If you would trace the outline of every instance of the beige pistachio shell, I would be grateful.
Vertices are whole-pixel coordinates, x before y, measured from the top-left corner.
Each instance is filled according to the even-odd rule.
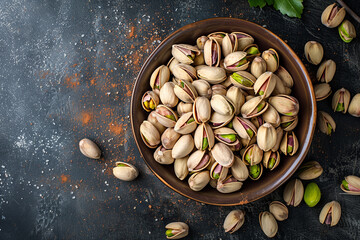
[[[169,150],[163,147],[164,146],[159,146],[156,150],[153,155],[156,162],[160,163],[161,164],[168,165],[173,163],[174,162],[174,158],[172,156],[172,150]]]
[[[348,184],[349,190],[347,190],[341,183],[340,189],[341,187],[341,190],[351,195],[360,195],[360,178],[356,176],[352,175],[348,175],[350,176],[345,177],[345,180]]]
[[[224,59],[224,68],[229,71],[234,72],[245,70],[247,69],[250,63],[247,59],[246,56],[247,55],[246,52],[240,51],[236,51],[227,55]]]
[[[190,82],[191,82],[196,79],[197,79],[196,69],[192,66],[187,64],[180,63],[180,64],[175,65],[172,72],[175,78],[189,81]]]
[[[277,81],[277,76],[271,72],[266,72],[259,76],[254,85],[254,90],[255,94],[258,94],[264,98],[268,98],[270,96],[274,89],[276,85]]]
[[[199,124],[195,132],[194,137],[195,147],[200,150],[204,150],[209,149],[210,151],[213,147],[215,142],[214,134],[212,129],[209,124],[205,123]]]
[[[209,99],[211,99],[210,98],[212,94],[212,89],[210,84],[205,80],[200,79],[198,80],[193,81],[192,85],[193,85],[197,92],[200,97],[205,97]]]
[[[291,92],[291,88],[285,86],[285,85],[281,79],[274,74],[274,78],[276,79],[276,84],[274,89],[272,93],[272,95],[277,95],[282,94],[289,95]]]
[[[360,117],[360,93],[359,93],[355,95],[352,99],[348,108],[348,110],[349,114],[350,114],[355,117]]]
[[[254,125],[256,128],[259,128],[264,122],[262,115],[258,115],[260,116],[252,117],[250,120]]]
[[[235,107],[233,102],[228,98],[226,96],[220,95],[213,95],[210,102],[211,108],[216,112],[222,115],[230,115],[234,114]]]
[[[191,153],[191,152],[194,148],[194,142],[193,137],[189,134],[188,134],[180,137],[178,141],[175,144],[172,150],[172,156],[174,159],[178,158],[182,158],[186,156]]]
[[[210,121],[212,128],[215,129],[225,126],[232,120],[234,115],[222,115],[216,112],[213,112],[211,116]]]
[[[233,233],[240,229],[243,224],[244,224],[245,218],[245,212],[242,210],[232,210],[226,217],[223,226],[225,232]]]
[[[156,148],[157,146],[160,142],[160,136],[159,132],[153,124],[152,124],[148,121],[143,121],[141,125],[140,126],[140,134],[142,139],[147,147],[152,148]]]
[[[204,46],[206,42],[209,38],[206,36],[201,36],[197,38],[196,42],[198,49],[203,50],[204,48]]]
[[[243,183],[234,178],[232,175],[230,175],[222,181],[218,181],[216,189],[220,192],[223,193],[231,193],[240,190],[243,184]]]
[[[301,180],[297,179],[292,179],[292,180],[288,182],[284,190],[283,195],[284,200],[288,206],[289,205],[296,207],[300,204],[303,198],[304,192],[304,188],[302,183]]]
[[[236,116],[232,121],[234,130],[237,132],[240,137],[240,138],[249,140],[256,136],[257,132],[257,130],[253,123],[247,119],[239,117]]]
[[[242,160],[242,159],[236,156],[235,157],[234,162],[232,166],[231,167],[231,172],[234,178],[235,178],[239,181],[245,181],[249,176],[249,174],[248,169],[246,165]]]
[[[199,65],[201,66],[196,66],[197,74],[198,78],[201,79],[208,81],[211,84],[217,84],[223,82],[226,78],[226,74],[225,69],[218,67],[214,67],[203,65]]]
[[[267,237],[272,238],[276,235],[278,230],[278,226],[277,222],[274,217],[273,214],[267,211],[266,211],[259,213],[259,220],[260,226],[262,230]]]
[[[186,44],[175,44],[173,45],[172,46],[172,55],[180,62],[186,64],[191,64],[195,61],[192,60],[196,57],[195,56],[200,54],[200,50],[195,46],[190,45]]]
[[[215,40],[216,39],[210,37],[205,43],[204,48],[204,56],[205,64],[209,66],[211,66],[218,67],[220,63],[221,57],[221,48],[219,42]]]
[[[187,165],[188,156],[185,156],[187,157],[175,159],[174,164],[174,170],[175,174],[180,180],[184,180],[187,176],[189,173]]]
[[[218,181],[222,181],[227,177],[229,170],[230,169],[221,165],[217,162],[216,161],[211,165],[210,172],[210,178]]]
[[[265,152],[263,156],[263,163],[264,167],[270,170],[271,171],[273,170],[279,165],[280,161],[280,155],[278,151],[273,152],[274,151],[270,151],[272,150]],[[273,163],[272,164],[271,160],[273,157],[275,158],[275,162]]]
[[[256,82],[256,78],[250,73],[246,71],[240,71],[233,73],[229,76],[230,80],[233,85],[245,90],[253,90],[254,84]]]
[[[191,112],[192,114],[193,108],[193,104],[191,103],[179,102],[179,104],[177,106],[177,114],[178,112],[179,116],[181,116],[186,113]]]
[[[159,123],[166,127],[174,127],[178,118],[177,114],[170,108],[164,105],[158,105],[155,111],[155,114],[157,119]]]
[[[189,82],[185,80],[181,80],[181,78],[176,86],[175,84],[174,91],[174,92],[179,99],[186,103],[193,103],[193,102],[196,98],[198,95],[196,90],[193,85]]]
[[[169,237],[168,236],[165,238],[170,239],[178,239],[183,238],[187,236],[189,231],[189,228],[187,224],[182,222],[173,222],[166,225],[165,228],[169,230],[172,230],[173,236]]]
[[[245,97],[241,89],[235,86],[231,86],[227,91],[226,93],[226,97],[231,100],[234,104],[235,110],[234,114],[237,115],[240,113],[240,110],[242,106],[245,102]]]
[[[265,69],[270,72],[274,72],[278,69],[279,65],[279,56],[276,50],[271,48],[262,53],[262,57],[266,63],[267,68]]]
[[[196,130],[197,125],[194,119],[192,112],[189,112],[184,114],[179,118],[174,127],[174,131],[177,133],[182,134],[187,134],[191,133]]]
[[[288,132],[285,132],[280,145],[280,149],[282,153],[286,156],[288,155],[292,156],[297,152],[299,145],[298,140],[294,132],[292,131]],[[293,140],[293,144],[290,143],[292,143],[290,139],[292,138]],[[290,148],[291,147],[293,148]]]
[[[81,153],[87,157],[93,159],[100,159],[101,155],[101,151],[99,147],[94,142],[87,138],[86,138],[79,140],[79,148]]]
[[[305,56],[308,62],[315,65],[318,65],[321,61],[323,57],[324,52],[323,48],[321,44],[315,41],[308,41],[305,45],[304,50]]]
[[[243,51],[247,53],[247,57],[246,58],[250,61],[254,59],[256,57],[261,55],[261,53],[257,44],[251,44],[247,46],[246,46]]]
[[[329,83],[333,78],[335,74],[336,70],[336,64],[332,59],[331,61],[330,59],[323,62],[318,69],[316,77],[317,77],[317,80],[322,82]]]
[[[228,88],[232,85],[232,83],[229,77],[227,77],[226,80],[221,83],[222,85]]]
[[[113,169],[113,175],[117,178],[124,181],[131,181],[135,179],[138,175],[139,173],[136,167],[129,163],[122,162],[118,161],[120,162],[116,162],[115,166]]]
[[[281,142],[283,137],[283,132],[284,132],[282,128],[280,127],[278,127],[277,129],[276,127],[277,139],[275,146],[270,150],[274,151],[278,151],[280,147]]]
[[[150,85],[153,90],[154,91],[158,93],[163,85],[170,80],[170,71],[168,67],[164,65],[162,65],[155,69],[150,78]]]
[[[226,87],[224,85],[220,84],[216,84],[214,85],[213,85],[211,89],[212,89],[212,95],[223,95],[225,96],[227,91]]]
[[[148,121],[154,125],[159,132],[160,136],[166,129],[166,127],[159,123],[156,117],[156,115],[155,111],[152,111],[148,116],[147,121]]]
[[[239,51],[243,51],[243,49],[249,45],[254,43],[254,38],[250,35],[246,33],[242,32],[232,32],[232,34],[235,34],[237,38],[238,45],[238,49]]]
[[[238,43],[237,36],[233,33],[229,33],[231,34],[226,33],[225,37],[223,39],[221,46],[222,46],[222,50],[223,54],[225,57],[229,55],[231,53],[237,51],[238,47]]]
[[[216,162],[225,167],[231,167],[234,161],[234,155],[230,148],[226,145],[222,143],[216,143],[211,151],[211,153]]]
[[[343,20],[346,14],[346,12],[344,8],[342,8],[338,7],[336,3],[332,3],[334,4],[329,5],[323,12],[321,16],[321,20],[322,24],[329,28],[334,28],[338,26]]]
[[[295,97],[281,94],[273,97],[271,97],[269,99],[269,103],[281,114],[289,116],[293,116],[298,114],[299,108],[299,103],[298,101]]]
[[[266,111],[262,114],[262,118],[265,122],[270,124],[274,126],[275,128],[279,126],[281,122],[281,119],[279,114],[274,107],[269,104],[269,105]],[[297,119],[297,116],[296,117]]]
[[[281,127],[282,127],[284,131],[291,131],[297,126],[298,122],[298,116],[289,116],[283,115],[282,117],[281,115],[280,121]]]
[[[328,83],[320,83],[322,84],[318,84],[314,85],[314,89],[316,101],[321,101],[325,99],[330,96],[332,92],[331,87]]]
[[[283,221],[287,219],[288,217],[288,208],[282,203],[278,201],[272,201],[269,206],[269,210],[278,221]]]
[[[180,137],[180,134],[173,129],[175,128],[167,128],[161,136],[161,142],[163,147],[167,149],[172,149],[175,144]]]
[[[263,100],[264,99],[260,96],[258,96],[253,98],[252,98],[244,103],[242,107],[241,108],[241,113],[242,117],[246,118],[250,118],[263,114],[267,109],[269,104]]]
[[[180,63],[180,62],[173,57],[172,57],[167,64],[168,69],[169,67],[170,73],[173,73],[173,69],[175,66],[176,65]]]
[[[195,57],[193,65],[195,66],[204,65],[205,63],[204,55],[202,51],[200,54]]]
[[[261,163],[261,162],[263,158],[263,152],[259,147],[257,144],[253,144],[246,148],[246,149],[243,156],[243,162],[247,165],[253,166],[258,164]]]
[[[142,97],[142,106],[145,111],[149,112],[155,109],[159,103],[159,96],[153,91],[146,91]]]
[[[213,38],[214,39],[221,45],[224,37],[225,37],[226,33],[224,32],[212,32],[214,33],[210,33],[207,37],[209,38]]]
[[[189,172],[197,172],[206,169],[211,162],[211,158],[209,154],[205,151],[199,150],[197,150],[190,155],[187,162],[187,165]]]
[[[178,99],[174,92],[174,83],[170,82],[166,82],[160,90],[160,94],[159,94],[161,102],[165,105],[169,107],[175,107],[178,103]],[[156,105],[157,107],[157,104]]]
[[[266,63],[263,58],[259,57],[255,57],[251,63],[250,70],[251,74],[257,78],[266,71]]]
[[[188,180],[189,187],[194,191],[199,191],[203,189],[209,182],[210,180],[210,176],[209,171],[203,171],[199,172],[194,172]]]
[[[193,115],[196,122],[197,123],[199,124],[207,122],[210,119],[211,115],[211,108],[209,99],[204,97],[200,97],[196,98],[194,103],[193,106]]]
[[[333,201],[328,203],[323,207],[323,208],[320,213],[319,218],[320,223],[328,225],[332,226],[330,227],[337,225],[341,217],[341,206],[337,201]]]
[[[275,73],[280,79],[283,83],[285,87],[292,88],[294,83],[292,76],[290,74],[284,67],[281,66],[280,65],[278,69]]]
[[[351,95],[350,97],[350,92],[346,89],[345,88],[341,88],[334,93],[332,100],[332,106],[333,110],[337,112],[341,112],[345,114],[347,111],[349,106]],[[342,107],[340,109],[339,107],[342,103]]]
[[[264,151],[268,151],[272,149],[275,145],[277,140],[277,136],[275,128],[269,123],[265,123],[258,129],[257,136],[257,143],[260,149]]]
[[[332,132],[335,132],[336,128],[336,124],[332,117],[327,113],[322,111],[319,111],[318,114],[317,122],[317,126],[321,132],[322,132],[328,135],[331,135]]]
[[[237,134],[233,129],[225,127],[222,127],[214,130],[214,135],[215,137],[218,141],[223,143],[229,146],[233,146],[238,144],[240,143],[238,139],[237,138]],[[224,138],[223,134],[224,135],[232,135],[235,139],[236,140],[232,140],[228,138]]]
[[[308,161],[310,162],[306,162],[301,165],[298,171],[298,177],[302,180],[312,180],[319,177],[323,172],[323,169],[321,165],[316,161]]]

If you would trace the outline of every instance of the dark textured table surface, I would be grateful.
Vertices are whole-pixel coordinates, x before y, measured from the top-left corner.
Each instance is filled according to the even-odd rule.
[[[331,84],[334,91],[341,87],[348,88],[352,95],[360,91],[360,43],[359,38],[348,44],[341,42],[336,29],[325,28],[320,21],[321,12],[331,1],[304,1],[305,9],[301,20],[284,16],[272,8],[249,8],[247,1],[214,1],[184,0],[138,1],[2,0],[0,8],[0,154],[0,239],[164,239],[164,226],[171,221],[184,221],[191,227],[189,239],[266,239],[258,224],[258,213],[267,209],[271,200],[282,200],[283,186],[265,198],[244,206],[232,207],[207,206],[185,198],[166,187],[149,170],[140,156],[132,136],[129,120],[129,112],[131,92],[135,78],[142,64],[161,40],[178,28],[198,20],[220,16],[241,18],[258,23],[282,37],[304,61],[303,46],[309,39],[323,43],[326,59],[331,58],[337,63],[337,72]],[[290,207],[289,219],[279,223],[278,239],[360,239],[360,197],[343,194],[338,186],[345,175],[360,175],[360,120],[349,115],[331,113],[337,124],[336,131],[330,138],[316,130],[311,148],[306,160],[317,160],[324,166],[323,176],[315,180],[322,190],[321,200],[315,208],[308,208],[304,202],[297,208]],[[318,218],[322,205],[331,200],[338,200],[342,207],[342,216],[338,226],[331,228],[320,224]],[[140,175],[136,181],[123,183],[112,176],[113,163],[118,160],[130,162],[138,167]],[[232,209],[244,209],[246,213],[245,225],[233,235],[225,234],[222,228],[224,218]],[[100,161],[86,159],[78,150],[78,141],[84,137],[92,138],[100,146],[104,154]],[[319,109],[331,112],[331,97],[317,104]],[[353,0],[347,3],[360,14],[360,2]],[[306,64],[311,76],[315,75],[316,67]],[[348,16],[360,33],[360,27]]]

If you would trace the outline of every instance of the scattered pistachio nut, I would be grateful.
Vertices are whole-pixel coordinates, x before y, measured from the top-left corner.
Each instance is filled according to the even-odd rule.
[[[357,93],[352,99],[348,108],[348,110],[349,114],[350,114],[355,117],[360,117],[360,93]]]
[[[320,223],[325,224],[331,226],[331,227],[336,225],[339,221],[341,216],[341,208],[340,204],[336,201],[332,201],[332,202],[327,203],[323,208],[320,213],[319,218]]]
[[[360,195],[360,178],[356,176],[352,175],[346,177],[345,178],[342,182],[341,187],[340,185],[341,190],[351,195]]]
[[[341,8],[335,3],[330,5],[322,12],[321,19],[322,24],[329,28],[334,28],[338,26],[343,20],[346,14],[345,8]]]
[[[324,52],[323,48],[321,44],[315,41],[308,41],[305,45],[304,50],[307,61],[312,64],[317,65],[321,62],[322,58],[323,58]]]
[[[322,83],[314,85],[314,89],[316,101],[321,101],[325,99],[330,96],[332,92],[331,87],[328,83]]]
[[[189,228],[187,224],[183,222],[173,222],[168,224],[164,227],[167,229],[165,234],[167,239],[179,239],[183,238],[187,236],[189,232]]]
[[[321,165],[316,161],[308,161],[310,162],[306,162],[301,165],[298,171],[298,177],[302,180],[312,180],[319,177],[323,172],[323,169]]]
[[[245,218],[245,212],[242,210],[232,210],[226,217],[223,226],[225,232],[233,233],[240,229],[243,224],[244,224]]]
[[[291,179],[293,180],[289,181],[285,187],[283,194],[284,201],[285,201],[287,205],[290,205],[296,207],[300,204],[303,198],[304,192],[304,188],[302,183],[301,180],[297,179]]]
[[[336,126],[336,124],[332,117],[327,113],[322,111],[320,111],[318,112],[317,125],[320,131],[330,136],[333,133],[331,132],[335,132]]]
[[[345,114],[347,111],[349,106],[351,95],[350,97],[350,92],[346,89],[345,88],[341,88],[334,93],[332,100],[332,107],[335,113],[336,112],[341,112]]]
[[[113,175],[117,178],[124,181],[131,181],[135,179],[138,175],[139,173],[136,167],[131,164],[123,162],[118,161],[117,163],[116,161],[116,165],[113,169]]]
[[[341,39],[346,43],[350,43],[355,37],[356,39],[356,31],[354,26],[350,21],[346,20],[345,19],[339,27],[338,26],[338,31]]]
[[[82,154],[89,158],[96,159],[100,159],[101,155],[101,151],[97,145],[92,141],[89,139],[85,138],[79,141],[79,148]]]
[[[288,217],[288,208],[282,203],[278,201],[274,201],[270,203],[269,208],[270,213],[272,213],[275,218],[279,221],[283,221],[287,219]]]
[[[320,201],[321,197],[321,193],[320,189],[316,183],[313,182],[308,184],[307,185],[305,189],[304,198],[305,203],[310,207],[312,207],[316,206],[319,201]]]
[[[332,60],[330,59],[323,62],[318,69],[316,77],[317,77],[317,80],[322,82],[329,83],[333,78],[335,74],[336,70],[336,63]]]
[[[259,219],[260,227],[267,237],[271,238],[275,236],[278,230],[278,225],[276,220],[272,213],[268,212],[269,211],[264,211],[259,214]]]

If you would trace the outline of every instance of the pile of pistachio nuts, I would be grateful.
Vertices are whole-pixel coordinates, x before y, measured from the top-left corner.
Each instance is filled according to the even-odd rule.
[[[155,149],[154,160],[161,164],[174,164],[174,172],[181,181],[188,177],[189,187],[195,191],[199,191],[209,184],[223,194],[240,190],[246,178],[257,180],[261,178],[264,168],[271,171],[279,165],[281,153],[285,156],[292,156],[297,152],[299,145],[294,129],[298,123],[299,101],[290,95],[294,80],[286,69],[279,65],[280,61],[277,51],[271,48],[262,52],[254,42],[254,38],[245,32],[217,32],[197,38],[196,45],[182,44],[173,44],[172,49],[172,56],[167,65],[162,65],[155,69],[150,78],[151,91],[144,92],[141,102],[144,110],[149,112],[148,118],[140,125],[140,134],[147,147]]]

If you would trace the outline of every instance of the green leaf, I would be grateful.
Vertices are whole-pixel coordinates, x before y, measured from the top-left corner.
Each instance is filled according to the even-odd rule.
[[[274,0],[274,4],[273,5],[275,9],[280,11],[282,14],[287,15],[290,17],[294,17],[301,18],[301,15],[303,11],[303,3],[302,5],[303,0]]]
[[[267,4],[266,0],[248,0],[250,6],[253,7],[258,7],[262,8]]]

